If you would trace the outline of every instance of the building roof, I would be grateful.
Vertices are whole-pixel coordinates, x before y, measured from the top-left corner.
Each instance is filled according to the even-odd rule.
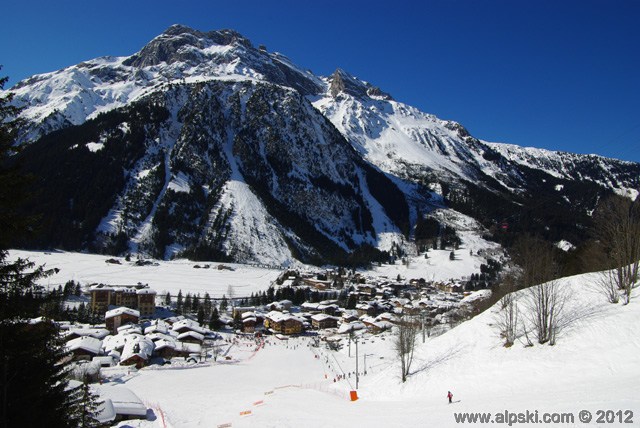
[[[301,318],[288,313],[284,313],[276,311],[271,311],[266,315],[266,319],[267,318],[274,322],[282,322],[290,320],[293,320],[304,324],[304,320]]]
[[[323,321],[329,319],[336,320],[337,322],[338,318],[336,317],[334,317],[327,314],[318,314],[311,316],[311,319],[318,322]]]
[[[359,321],[355,321],[357,322],[345,323],[341,324],[339,328],[338,329],[338,333],[348,333],[352,331],[360,330],[365,329],[365,325],[361,322]]]
[[[107,319],[126,314],[139,318],[141,313],[137,310],[126,307],[122,306],[124,307],[120,307],[107,311],[105,314],[105,319]]]
[[[111,400],[115,413],[119,415],[140,416],[146,416],[147,412],[147,408],[139,397],[128,388],[121,386],[112,386],[103,385],[99,386],[96,386],[96,389],[102,399],[107,399]]]
[[[179,334],[177,338],[179,340],[183,340],[188,338],[192,338],[201,341],[205,340],[204,339],[204,335],[194,331],[186,331],[186,332]]]
[[[83,336],[70,340],[66,345],[69,351],[83,350],[87,351],[96,355],[100,354],[102,347],[102,340],[87,336]]]
[[[209,331],[205,328],[201,327],[197,322],[189,319],[183,319],[173,323],[172,329],[175,331],[185,328],[189,329],[189,330],[197,332],[204,335]]]
[[[130,334],[126,336],[124,347],[121,356],[121,361],[125,361],[134,356],[138,356],[143,359],[146,360],[150,358],[155,346],[153,341],[139,334]]]

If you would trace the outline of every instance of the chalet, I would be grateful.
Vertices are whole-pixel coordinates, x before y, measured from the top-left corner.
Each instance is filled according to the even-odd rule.
[[[195,321],[188,319],[183,319],[176,322],[172,325],[172,330],[176,333],[180,334],[188,331],[192,331],[198,333],[202,335],[206,335],[208,331],[207,329],[200,326],[200,324]]]
[[[255,307],[251,306],[244,307],[238,306],[233,308],[232,316],[234,317],[238,314],[242,315],[249,312],[253,313],[256,309]]]
[[[377,287],[371,284],[364,284],[358,286],[358,292],[361,294],[366,295],[371,297],[375,296],[377,289]]]
[[[242,331],[246,333],[254,333],[256,328],[257,323],[257,319],[255,313],[253,312],[246,312],[242,314]]]
[[[312,328],[318,329],[337,328],[338,322],[338,318],[327,314],[318,314],[311,316]]]
[[[182,342],[189,343],[202,344],[202,343],[204,339],[204,335],[200,333],[193,331],[189,330],[182,333],[177,336],[177,339]]]
[[[356,321],[358,320],[358,316],[352,313],[345,312],[342,316],[342,322],[347,323],[351,322]]]
[[[193,355],[201,353],[202,349],[200,344],[181,342],[168,338],[166,339],[162,339],[156,342],[155,343],[154,355],[167,359],[170,359],[174,357],[184,357],[186,358]]]
[[[170,324],[164,322],[164,321],[157,320],[148,326],[144,329],[144,334],[146,335],[155,333],[168,334],[169,329],[172,328]]]
[[[105,313],[105,323],[107,328],[112,334],[116,334],[119,327],[126,324],[131,323],[135,324],[139,322],[140,312],[134,309],[126,307],[118,307],[118,308],[110,310]]]
[[[141,335],[130,334],[126,336],[125,344],[120,359],[120,365],[134,365],[138,368],[143,368],[151,357],[155,345],[151,340]]]
[[[299,334],[303,332],[304,320],[291,314],[274,311],[270,311],[265,317],[264,324],[265,328],[275,333],[280,333],[289,335],[292,334]]]
[[[85,337],[80,337],[70,340],[66,345],[74,360],[85,360],[90,361],[94,357],[100,355],[102,348],[102,341],[93,337],[83,336]]]
[[[96,363],[101,367],[110,367],[114,365],[115,363],[113,356],[95,356],[91,361]]]

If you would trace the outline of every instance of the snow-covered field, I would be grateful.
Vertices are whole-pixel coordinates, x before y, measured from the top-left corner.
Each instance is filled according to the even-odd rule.
[[[69,280],[77,281],[84,285],[95,283],[102,283],[110,285],[131,285],[139,283],[147,284],[161,295],[168,291],[175,296],[181,289],[183,293],[202,294],[207,292],[213,297],[220,297],[228,292],[229,286],[233,287],[235,297],[245,297],[256,291],[266,290],[281,272],[280,270],[226,263],[221,264],[232,269],[218,269],[219,263],[195,262],[184,260],[154,262],[147,266],[136,266],[122,258],[116,258],[122,264],[113,264],[104,262],[112,257],[92,254],[59,252],[45,252],[10,250],[10,258],[27,258],[38,265],[44,265],[48,269],[58,268],[59,272],[45,279],[42,285],[62,285]],[[210,265],[208,269],[195,269],[195,265],[203,266]]]

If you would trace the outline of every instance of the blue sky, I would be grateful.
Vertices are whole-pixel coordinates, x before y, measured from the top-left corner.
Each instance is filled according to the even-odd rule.
[[[445,119],[457,120],[479,139],[582,153],[591,153],[640,162],[640,0],[547,0],[335,1],[188,1],[138,0],[101,2],[68,0],[60,2],[22,0],[3,5],[0,32],[0,75],[10,76],[9,86],[30,75],[51,71],[101,55],[131,55],[174,22],[205,31],[232,27],[247,37],[256,45],[262,44],[291,58],[296,64],[325,76],[339,67],[389,92],[394,98]]]

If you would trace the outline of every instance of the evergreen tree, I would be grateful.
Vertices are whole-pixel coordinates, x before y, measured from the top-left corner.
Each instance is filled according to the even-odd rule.
[[[205,312],[203,306],[200,306],[197,313],[197,321],[200,325],[204,325],[205,316]]]
[[[202,304],[204,312],[205,317],[208,318],[212,315],[211,314],[213,306],[211,298],[208,292],[206,293],[205,294],[203,304]]]
[[[170,307],[171,305],[171,296],[169,292],[168,291],[165,297],[165,306]]]
[[[93,392],[89,385],[89,374],[88,366],[86,363],[84,366],[78,367],[74,370],[74,375],[78,375],[81,379],[79,385],[69,390],[69,395],[71,398],[71,419],[76,422],[76,426],[84,428],[96,428],[102,426],[96,419],[99,412],[99,406],[101,403],[99,395]]]
[[[194,295],[193,298],[191,307],[191,311],[194,312],[198,312],[200,305],[201,298],[199,292],[197,296]]]
[[[211,317],[209,323],[209,328],[212,330],[216,331],[221,327],[221,323],[219,313],[217,307],[214,306],[212,312]]]
[[[32,324],[24,320],[38,314],[39,306],[48,301],[37,281],[51,273],[23,258],[13,262],[7,260],[9,243],[27,235],[33,220],[20,214],[20,206],[25,202],[27,179],[20,173],[17,164],[10,165],[10,159],[15,154],[14,131],[19,123],[14,119],[19,111],[10,105],[11,95],[0,98],[0,363],[0,427],[66,427],[77,426],[70,413],[71,403],[66,390],[68,383],[64,366],[60,362],[66,355],[55,324],[48,321]],[[0,78],[0,90],[4,88],[7,78]]]
[[[176,312],[180,313],[182,312],[183,302],[183,297],[181,289],[180,289],[178,294],[177,297]]]
[[[191,310],[192,302],[192,297],[190,293],[187,293],[185,298],[183,308],[185,313],[187,313]]]
[[[234,330],[242,330],[243,326],[241,313],[239,311],[235,311],[233,319],[233,326]]]

